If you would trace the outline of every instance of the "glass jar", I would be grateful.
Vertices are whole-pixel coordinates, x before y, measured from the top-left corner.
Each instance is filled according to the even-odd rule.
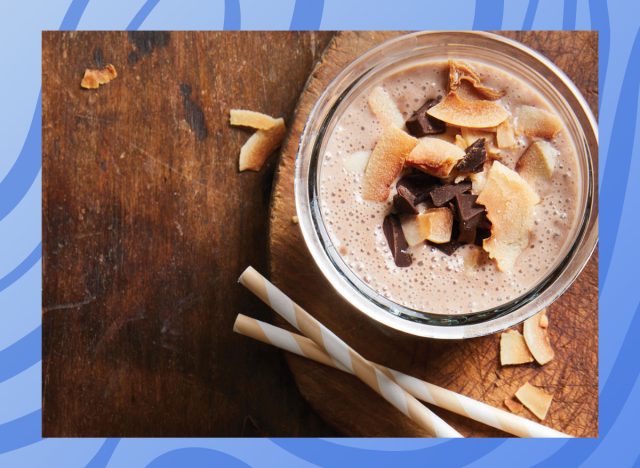
[[[598,140],[597,123],[584,98],[568,77],[544,56],[517,42],[491,33],[490,32],[418,32],[391,39],[372,49],[348,65],[327,87],[310,112],[300,143],[295,166],[295,202],[300,225],[307,247],[322,272],[338,293],[357,309],[382,324],[413,335],[444,339],[463,339],[489,334],[508,328],[530,317],[556,300],[574,281],[587,263],[597,243],[597,203],[596,176]],[[340,116],[360,91],[381,78],[422,62],[448,58],[480,61],[500,68],[530,84],[559,112],[575,145],[579,165],[578,218],[571,233],[573,241],[566,243],[564,251],[543,279],[523,295],[491,309],[464,314],[447,314],[416,310],[391,301],[365,283],[351,271],[331,241],[322,217],[318,200],[320,170],[326,142]]]

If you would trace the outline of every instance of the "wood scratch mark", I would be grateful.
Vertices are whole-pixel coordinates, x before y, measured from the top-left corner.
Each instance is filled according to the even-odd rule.
[[[109,326],[101,338],[99,339],[94,348],[94,354],[100,353],[105,344],[111,342],[118,332],[125,326],[130,323],[146,319],[144,309],[138,309],[135,315],[128,317],[117,317]]]
[[[70,309],[75,308],[79,308],[92,302],[95,301],[96,297],[92,296],[78,302],[67,303],[54,305],[50,306],[46,306],[42,308],[46,312],[56,310]]]
[[[145,150],[134,143],[130,143],[131,146],[137,150],[143,155],[147,158],[164,167],[170,171],[181,177],[182,177],[191,182],[194,182],[205,187],[207,185],[203,182],[179,171],[172,167],[166,163],[153,156]]]

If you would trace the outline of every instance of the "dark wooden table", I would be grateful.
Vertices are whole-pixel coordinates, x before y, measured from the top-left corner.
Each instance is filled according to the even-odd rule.
[[[249,264],[266,271],[268,210],[275,159],[261,173],[237,173],[237,154],[248,133],[227,126],[228,110],[235,107],[254,109],[290,120],[299,94],[314,63],[332,33],[205,33],[45,32],[43,38],[43,436],[303,436],[335,434],[302,399],[280,352],[232,333],[232,322],[239,311],[269,321],[271,312],[235,283],[239,273]],[[82,90],[79,85],[85,68],[112,62],[120,73],[117,79],[97,90]]]

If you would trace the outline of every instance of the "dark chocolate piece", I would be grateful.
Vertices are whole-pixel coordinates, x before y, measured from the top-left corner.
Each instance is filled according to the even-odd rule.
[[[426,174],[415,173],[406,175],[400,179],[396,185],[396,189],[397,193],[394,197],[394,207],[397,212],[409,214],[418,214],[417,204],[431,201],[429,195],[434,188],[440,185],[439,179]]]
[[[456,164],[455,169],[460,172],[480,172],[487,157],[485,143],[485,138],[480,138],[466,148],[464,157]]]
[[[409,134],[416,137],[420,137],[444,133],[446,130],[446,124],[442,121],[431,116],[426,112],[432,107],[439,103],[441,99],[441,95],[436,98],[427,100],[406,122],[406,126]]]
[[[385,217],[383,224],[383,231],[386,238],[395,263],[399,267],[406,267],[410,266],[412,262],[412,258],[408,252],[408,244],[402,230],[400,222],[397,216],[393,214],[390,214]]]
[[[490,231],[491,227],[491,223],[486,216],[486,212],[484,212],[480,219],[478,223],[478,228],[483,229],[487,231]]]
[[[460,233],[457,239],[458,242],[462,244],[474,244],[477,236],[477,230],[475,226],[465,229],[460,228]]]
[[[460,193],[455,195],[454,199],[455,201],[454,205],[455,207],[454,213],[458,222],[459,220],[461,230],[475,229],[480,219],[480,215],[485,212],[485,206],[477,204],[476,205],[477,195],[465,193]]]
[[[415,203],[422,203],[430,199],[429,195],[433,189],[441,185],[440,179],[425,173],[416,171],[403,176],[397,183],[396,186],[397,191],[402,186],[409,190],[415,198]]]
[[[476,235],[475,244],[479,246],[483,246],[483,240],[489,237],[490,237],[491,233],[490,230],[484,229],[479,227],[476,231]]]
[[[405,187],[403,186],[398,186],[397,191],[393,198],[393,204],[395,212],[405,214],[417,214],[418,210],[416,201],[414,194]]]
[[[436,207],[440,207],[444,205],[448,202],[452,200],[456,195],[469,191],[471,188],[471,182],[464,181],[458,184],[453,184],[443,185],[432,190],[430,193],[433,203]]]
[[[447,243],[442,244],[438,244],[427,241],[429,245],[435,247],[439,250],[446,254],[446,255],[450,256],[462,245],[457,241],[451,241]]]

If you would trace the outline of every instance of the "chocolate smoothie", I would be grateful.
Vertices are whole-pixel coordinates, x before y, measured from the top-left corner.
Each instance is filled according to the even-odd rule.
[[[510,131],[501,135],[494,124],[488,128],[468,127],[452,124],[443,102],[453,101],[452,66],[449,61],[429,62],[404,70],[362,90],[340,117],[327,142],[320,170],[320,209],[331,240],[349,268],[364,282],[388,299],[405,306],[430,313],[461,314],[491,309],[520,296],[538,284],[549,272],[573,241],[574,224],[578,221],[577,205],[580,171],[575,147],[557,111],[529,84],[503,70],[484,63],[465,61],[463,66],[473,78],[459,81],[455,98],[466,102],[488,102],[485,113],[495,111],[494,120]],[[453,159],[436,167],[416,163],[406,154],[402,154],[399,172],[383,172],[394,181],[377,180],[383,189],[379,200],[374,200],[365,186],[365,171],[374,172],[371,153],[393,124],[406,133],[407,152],[423,139],[438,157],[450,150]],[[525,247],[514,247],[502,240],[499,249],[510,249],[508,254],[491,250],[489,236],[498,236],[502,202],[509,210],[511,200],[492,197],[497,192],[485,182],[496,165],[493,176],[515,177],[526,193],[520,206],[531,206],[532,212]],[[429,212],[430,237],[412,241],[416,218]],[[558,126],[550,132],[526,112],[533,109],[551,114]],[[411,194],[400,186],[415,179],[421,182],[426,195],[411,206]],[[464,193],[445,202],[439,201],[430,181],[441,187]],[[376,112],[371,98],[377,93],[396,107],[389,112]],[[464,233],[466,208],[470,217],[482,212],[470,235]],[[425,112],[431,108],[442,120],[423,113],[419,123],[416,112],[422,108]],[[533,131],[519,130],[532,122]],[[440,148],[433,138],[448,143]],[[526,213],[516,212],[527,223]]]

